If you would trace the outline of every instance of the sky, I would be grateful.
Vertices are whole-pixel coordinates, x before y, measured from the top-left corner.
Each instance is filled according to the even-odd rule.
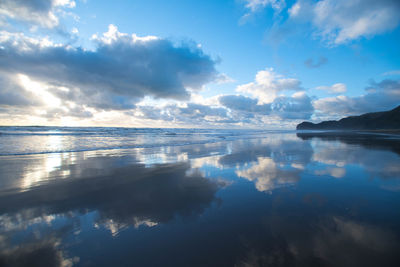
[[[304,120],[316,122],[369,112],[389,110],[400,104],[400,0],[222,0],[216,1],[168,0],[127,1],[75,0],[1,0],[0,5],[0,125],[106,126],[131,127],[255,128],[268,129],[291,129]]]

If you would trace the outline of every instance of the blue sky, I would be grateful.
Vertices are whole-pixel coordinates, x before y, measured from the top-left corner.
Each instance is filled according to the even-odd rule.
[[[345,116],[390,109],[400,104],[400,26],[400,2],[393,0],[321,0],[317,1],[305,0],[288,1],[280,0],[184,1],[140,1],[4,0],[0,5],[0,125],[41,125],[163,127],[293,128],[298,123],[304,120],[336,119]]]

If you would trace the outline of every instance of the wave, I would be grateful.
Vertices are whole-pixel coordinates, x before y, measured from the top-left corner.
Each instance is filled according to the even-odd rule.
[[[0,156],[23,155],[58,153],[64,153],[105,150],[144,148],[152,148],[168,146],[179,146],[203,144],[225,141],[230,141],[242,138],[255,138],[264,136],[271,133],[278,132],[284,133],[286,131],[256,130],[249,130],[237,129],[233,130],[221,129],[160,128],[131,128],[109,127],[66,127],[32,126],[0,126]]]

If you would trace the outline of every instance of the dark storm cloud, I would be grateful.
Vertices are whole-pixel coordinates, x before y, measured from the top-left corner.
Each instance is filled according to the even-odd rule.
[[[366,94],[356,97],[352,97],[340,96],[320,99],[315,101],[314,103],[315,109],[324,114],[337,115],[343,116],[344,115],[355,115],[370,112],[389,110],[400,104],[400,80],[385,79],[379,82],[371,81],[369,86],[365,88]]]
[[[119,33],[115,26],[111,25],[108,32],[99,38],[95,38],[98,47],[93,51],[62,45],[50,45],[16,34],[4,34],[0,52],[0,70],[11,74],[22,73],[30,77],[57,87],[63,86],[70,89],[67,93],[57,92],[58,96],[69,100],[86,103],[91,106],[102,109],[126,109],[134,107],[134,103],[138,101],[145,96],[151,96],[155,98],[188,99],[190,93],[188,89],[198,90],[206,83],[216,78],[215,61],[194,45],[186,44],[176,46],[168,40],[152,37],[141,38],[136,36]]]
[[[315,60],[312,58],[308,58],[308,59],[304,61],[305,66],[309,68],[318,68],[324,65],[328,62],[328,59],[325,57],[321,56],[316,60]]]

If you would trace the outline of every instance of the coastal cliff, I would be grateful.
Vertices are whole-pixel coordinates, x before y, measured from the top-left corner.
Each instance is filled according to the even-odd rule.
[[[359,116],[352,116],[341,119],[337,121],[325,121],[318,123],[307,122],[303,122],[297,125],[296,129],[299,130],[396,130],[400,129],[400,105],[395,108],[389,111],[371,113],[367,113]]]

